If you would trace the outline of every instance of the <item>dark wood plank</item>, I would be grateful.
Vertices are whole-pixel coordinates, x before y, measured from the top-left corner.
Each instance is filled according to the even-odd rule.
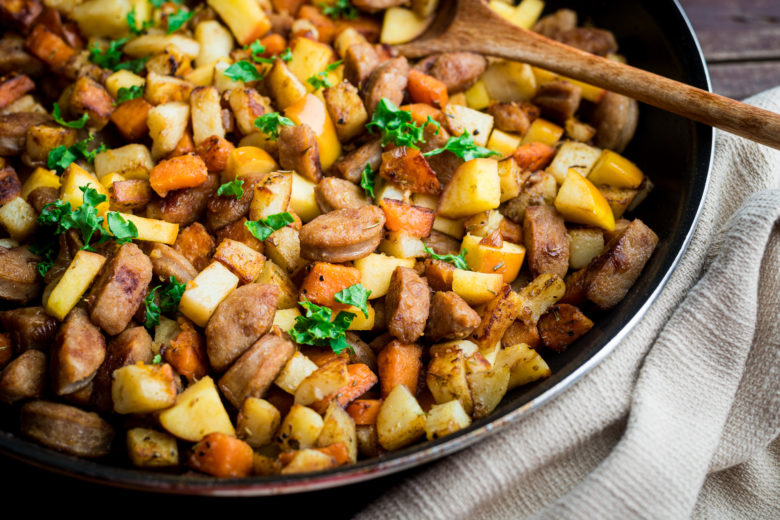
[[[764,90],[780,85],[780,60],[776,61],[733,63],[710,63],[709,66],[714,92],[736,99],[743,99]]]

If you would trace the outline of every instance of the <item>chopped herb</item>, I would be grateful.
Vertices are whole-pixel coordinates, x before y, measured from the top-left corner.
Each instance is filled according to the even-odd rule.
[[[437,254],[431,249],[427,246],[424,246],[424,251],[428,254],[434,259],[444,261],[453,264],[457,268],[465,270],[469,270],[468,264],[465,259],[465,256],[467,252],[465,249],[461,251],[459,255],[454,255],[450,254],[440,255]]]
[[[277,140],[279,135],[279,125],[294,126],[295,123],[290,119],[283,116],[276,112],[271,112],[259,117],[255,120],[254,125],[271,140]]]
[[[123,102],[142,97],[143,93],[143,87],[136,85],[128,87],[119,87],[117,94],[117,104],[123,103]]]
[[[158,8],[162,7],[163,4],[167,2],[171,2],[179,5],[183,3],[183,0],[149,0],[150,2],[154,7]]]
[[[369,316],[367,306],[368,297],[371,293],[371,291],[366,289],[362,284],[358,283],[344,289],[335,294],[335,301],[341,303],[354,306],[360,309],[366,318]]]
[[[347,0],[337,0],[332,4],[327,4],[323,2],[317,4],[321,9],[323,14],[330,17],[336,21],[340,18],[349,19],[356,19],[358,15],[357,9]]]
[[[54,170],[59,174],[63,173],[68,166],[79,158],[83,158],[91,162],[93,161],[96,154],[105,150],[105,144],[103,143],[96,149],[91,151],[87,150],[87,144],[94,139],[94,135],[90,134],[88,138],[81,141],[69,147],[61,145],[51,149],[47,158],[47,167]]]
[[[101,226],[104,220],[98,213],[97,206],[106,201],[107,197],[88,186],[82,186],[78,188],[83,192],[83,203],[76,210],[72,210],[70,203],[59,200],[45,205],[36,221],[45,226],[57,225],[54,234],[59,235],[70,229],[77,229],[80,233],[84,244],[82,249],[93,250],[90,245],[91,239],[96,231],[101,234]]]
[[[161,364],[162,362],[162,358],[161,354],[157,353],[153,358],[152,363],[155,364]]]
[[[120,62],[122,55],[121,49],[129,40],[129,38],[122,38],[111,41],[106,49],[102,50],[94,43],[90,49],[90,60],[97,65],[112,70],[116,70],[116,68]]]
[[[144,299],[144,303],[146,312],[145,327],[151,328],[159,324],[161,313],[175,311],[186,288],[186,284],[177,282],[175,278],[171,276],[167,284],[154,286]],[[157,291],[161,291],[157,300]]]
[[[373,199],[375,195],[374,196],[374,192],[376,173],[371,166],[370,163],[367,163],[361,173],[361,177],[360,186],[364,189],[366,194]]]
[[[258,71],[254,64],[246,60],[241,60],[231,65],[223,71],[223,75],[234,81],[240,81],[245,82],[261,80],[263,76]]]
[[[55,121],[59,124],[66,127],[74,129],[80,129],[84,127],[89,117],[87,113],[83,113],[81,117],[77,120],[72,121],[68,122],[62,119],[61,109],[58,103],[55,102],[53,106],[53,112],[52,114]]]
[[[319,72],[314,75],[307,78],[307,82],[315,88],[315,90],[332,87],[333,85],[327,76],[339,66],[340,66],[343,60],[339,60],[326,66],[325,70]]]
[[[30,245],[29,250],[34,254],[41,257],[43,259],[37,264],[36,269],[41,276],[44,278],[48,271],[53,265],[54,260],[59,252],[59,244],[57,238],[50,233],[38,233],[33,243]]]
[[[478,158],[482,158],[492,156],[500,156],[501,154],[475,144],[472,137],[468,132],[464,131],[460,136],[454,137],[450,137],[444,147],[429,151],[423,154],[425,157],[439,154],[445,151],[449,151],[466,161]]]
[[[147,20],[143,22],[140,28],[138,26],[138,22],[136,18],[136,12],[134,8],[127,14],[126,18],[127,24],[131,34],[136,35],[140,35],[148,29],[152,27],[155,23],[151,20]]]
[[[499,270],[499,269],[505,265],[505,261],[501,261],[492,268],[494,272]]]
[[[305,300],[298,303],[306,310],[306,315],[296,317],[294,327],[289,331],[289,335],[299,344],[305,344],[319,346],[329,346],[336,353],[340,353],[351,346],[346,341],[345,334],[356,315],[350,312],[341,311],[332,322],[332,310],[327,307],[320,306]]]
[[[181,28],[186,22],[190,20],[195,13],[181,9],[176,12],[169,15],[167,19],[168,28],[167,30],[167,34],[171,34]]]
[[[382,97],[370,121],[366,126],[372,134],[375,127],[382,132],[382,147],[392,142],[398,146],[405,146],[417,148],[417,143],[424,142],[423,134],[425,125],[432,124],[436,130],[437,135],[441,125],[429,116],[423,125],[418,125],[412,121],[411,112],[399,109],[389,99]]]
[[[233,196],[238,199],[242,197],[244,193],[244,191],[242,187],[245,181],[241,179],[237,179],[232,181],[225,183],[220,186],[217,191],[217,195],[224,196]]]
[[[138,238],[138,231],[136,225],[131,221],[124,218],[120,213],[113,211],[109,211],[107,214],[108,229],[118,244],[122,244],[130,242],[134,239]]]
[[[128,70],[138,75],[144,68],[146,64],[150,57],[148,55],[147,57],[131,60],[126,61],[118,64],[114,70]]]
[[[286,226],[294,222],[294,219],[289,212],[284,212],[271,215],[265,219],[261,219],[257,221],[246,221],[245,225],[249,230],[257,239],[262,241],[268,238],[273,232]]]
[[[244,47],[245,50],[251,50],[251,59],[257,63],[261,63],[272,64],[275,60],[272,58],[262,56],[266,50],[265,46],[262,45],[259,40],[257,40],[249,45]]]
[[[290,48],[288,47],[278,56],[282,61],[287,62],[291,61],[292,59],[292,53]]]
[[[156,293],[161,286],[156,286],[147,294],[143,301],[145,308],[145,321],[144,326],[149,329],[159,324],[161,314],[161,310],[159,306],[155,301]]]

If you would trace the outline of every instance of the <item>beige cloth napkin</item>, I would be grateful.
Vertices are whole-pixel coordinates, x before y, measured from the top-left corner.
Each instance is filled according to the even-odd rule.
[[[407,479],[357,516],[361,519],[409,518],[454,519],[513,519],[530,517],[544,519],[647,518],[780,518],[780,206],[780,152],[719,132],[711,184],[703,213],[686,254],[650,311],[608,358],[564,394],[510,428]],[[780,87],[747,100],[751,103],[780,113]]]

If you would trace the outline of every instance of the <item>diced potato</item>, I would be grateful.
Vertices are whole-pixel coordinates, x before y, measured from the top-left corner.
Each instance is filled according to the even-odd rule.
[[[463,352],[454,348],[445,349],[440,347],[432,357],[429,363],[426,375],[427,386],[437,403],[442,404],[454,399],[459,400],[467,414],[471,414],[473,407],[473,402],[466,377],[466,364]]]
[[[501,195],[497,161],[487,158],[478,158],[466,162],[459,166],[451,180],[447,185],[440,199],[438,211],[439,215],[446,218],[459,218],[496,208],[500,205]]]
[[[195,60],[196,67],[202,67],[211,65],[220,58],[228,58],[234,46],[232,34],[221,24],[216,20],[206,20],[196,25],[194,36],[200,46],[200,50]]]
[[[340,141],[346,142],[364,132],[364,126],[368,119],[368,115],[364,104],[359,95],[358,89],[347,81],[342,81],[334,86],[324,89],[322,93],[330,116],[335,125]]]
[[[363,42],[367,42],[366,38],[357,30],[353,27],[347,27],[337,35],[333,43],[333,47],[340,58],[344,58],[347,50],[352,44]]]
[[[375,299],[387,295],[392,274],[396,267],[400,266],[412,268],[415,263],[415,258],[410,258],[406,259],[387,256],[383,254],[372,253],[367,256],[354,261],[354,266],[361,272],[361,284],[367,289],[371,291],[368,299]]]
[[[111,173],[118,173],[123,175],[127,179],[149,179],[149,173],[154,166],[154,162],[150,151],[144,144],[129,144],[124,146],[107,150],[96,154],[94,162],[95,174],[100,179]]]
[[[523,302],[518,318],[528,325],[533,325],[535,326],[542,314],[546,313],[548,308],[562,298],[565,292],[565,284],[561,278],[554,274],[550,273],[543,273],[538,276],[529,284],[518,292]]]
[[[284,109],[284,115],[293,121],[296,125],[306,124],[312,129],[317,139],[322,170],[328,170],[341,155],[341,146],[333,123],[322,100],[311,94],[307,94],[301,99]]]
[[[276,444],[281,450],[286,451],[309,448],[314,447],[323,427],[323,419],[316,411],[300,404],[293,404],[278,430],[275,439]]]
[[[607,185],[601,185],[598,189],[607,202],[615,219],[620,219],[631,204],[638,193],[638,189],[622,188],[618,188]]]
[[[378,182],[376,183],[374,193],[375,193],[374,202],[377,206],[385,198],[407,202],[408,198],[408,192],[406,192],[397,185],[378,177]],[[435,209],[435,205],[430,209]]]
[[[292,459],[280,472],[283,475],[303,473],[310,473],[316,471],[324,470],[339,465],[335,458],[320,451],[312,449],[301,449],[296,452]]]
[[[504,242],[501,248],[496,248],[480,244],[481,237],[468,234],[463,239],[461,250],[466,250],[465,258],[470,269],[483,273],[496,273],[502,275],[504,282],[511,283],[517,277],[525,256],[526,251],[524,246],[508,242]]]
[[[381,252],[394,257],[401,258],[420,258],[426,255],[424,249],[425,245],[419,237],[414,237],[403,231],[388,231],[378,247]]]
[[[580,142],[572,141],[567,141],[562,144],[550,165],[548,166],[547,171],[553,175],[558,183],[562,184],[570,168],[584,177],[587,177],[592,168],[602,155],[601,149]]]
[[[187,283],[187,287],[181,298],[179,305],[179,310],[196,324],[204,328],[214,311],[221,301],[238,285],[239,279],[219,262],[215,261],[198,274],[196,278]]]
[[[94,189],[99,193],[106,196],[106,202],[101,203],[97,206],[98,214],[103,215],[109,208],[108,199],[110,195],[108,191],[99,181],[96,177],[79,166],[75,163],[70,164],[61,179],[62,184],[60,192],[60,199],[65,202],[69,202],[73,209],[80,207],[83,203],[83,191],[79,188],[87,186]]]
[[[106,89],[112,97],[116,99],[120,88],[128,88],[135,86],[141,87],[143,88],[145,84],[145,79],[128,70],[119,70],[110,75],[105,82]]]
[[[23,242],[36,230],[36,224],[37,214],[34,208],[21,196],[17,196],[0,207],[0,224],[7,232],[10,237],[18,241]]]
[[[254,397],[249,397],[244,400],[237,419],[237,424],[236,428],[238,437],[246,442],[255,449],[269,444],[273,441],[273,437],[281,422],[281,415],[278,409],[272,404],[266,400]]]
[[[157,105],[175,102],[187,102],[194,86],[186,80],[172,76],[159,74],[151,70],[147,75],[146,84],[144,92],[144,99],[153,105]]]
[[[130,0],[88,0],[83,3],[74,6],[70,14],[77,23],[83,35],[87,37],[114,37],[128,33],[126,18],[131,9]]]
[[[308,78],[324,70],[333,59],[333,51],[329,45],[307,38],[296,38],[291,44],[292,59],[287,64],[290,70],[306,88],[310,93],[315,89],[307,81]]]
[[[175,437],[163,432],[144,428],[133,428],[127,431],[126,442],[129,457],[134,466],[145,468],[152,468],[178,465],[178,447]]]
[[[426,415],[415,398],[403,384],[399,384],[391,391],[381,404],[377,419],[377,432],[379,444],[385,449],[390,450],[399,449],[412,443],[425,433]]]
[[[282,60],[277,59],[268,74],[266,81],[270,95],[279,109],[283,110],[301,100],[306,94],[307,90],[303,83],[292,73],[287,65]]]
[[[152,350],[155,355],[160,354],[161,348],[170,344],[171,340],[178,336],[182,329],[181,328],[176,320],[173,320],[161,315],[159,324],[155,326],[154,337],[152,344]]]
[[[461,239],[464,234],[463,221],[445,218],[437,215],[434,221],[433,228],[434,230],[445,234],[456,239]]]
[[[461,339],[438,344],[431,346],[429,353],[432,356],[436,356],[442,353],[446,353],[454,350],[462,353],[463,357],[467,359],[480,350],[477,344],[470,340],[465,339]]]
[[[287,309],[280,309],[275,312],[274,316],[273,325],[278,326],[283,332],[289,332],[294,326],[297,317],[302,315],[297,308],[289,308]]]
[[[469,108],[467,106],[450,103],[444,108],[444,112],[448,119],[447,123],[454,135],[459,135],[466,131],[472,136],[474,143],[480,146],[486,146],[493,127],[494,119],[492,115]]]
[[[617,153],[610,150],[603,150],[601,155],[591,170],[587,178],[596,186],[604,184],[617,188],[627,188],[634,189],[639,187],[642,183],[644,177],[641,170],[632,162]]]
[[[297,350],[291,359],[290,359],[275,380],[275,384],[287,392],[294,395],[301,382],[318,369],[317,365],[307,357]],[[297,312],[297,309],[287,309],[288,312],[293,310]],[[284,312],[280,310],[276,313]]]
[[[465,92],[467,107],[477,110],[482,110],[488,107],[491,100],[490,95],[483,81],[479,80]]]
[[[20,195],[24,199],[26,200],[30,193],[37,188],[42,187],[51,187],[59,190],[61,184],[60,177],[54,173],[54,171],[38,167],[33,172],[22,185]]]
[[[214,83],[214,69],[215,71],[214,63],[212,63],[193,69],[184,75],[184,79],[195,86],[208,86]]]
[[[222,124],[220,97],[219,93],[216,87],[199,87],[192,91],[190,98],[193,140],[197,145],[209,137],[215,135],[221,138],[225,137],[225,130]]]
[[[122,52],[133,58],[140,58],[164,52],[167,47],[172,45],[179,49],[183,54],[194,59],[199,54],[200,46],[197,41],[179,34],[164,35],[162,34],[144,34],[129,41],[122,49]]]
[[[486,417],[496,408],[507,391],[510,378],[510,371],[509,367],[499,365],[489,370],[469,373],[467,378],[474,404],[473,415],[475,419]]]
[[[278,309],[288,309],[297,307],[298,295],[297,287],[292,281],[286,271],[270,260],[266,260],[262,271],[259,278],[257,279],[257,283],[266,283],[276,285],[280,291],[280,295],[278,305]]]
[[[497,60],[490,64],[480,78],[488,92],[491,99],[502,102],[507,102],[517,100],[530,100],[536,94],[537,82],[530,65],[513,61]]]
[[[604,239],[603,232],[598,229],[570,229],[568,233],[570,244],[570,250],[569,263],[572,269],[579,269],[588,265],[592,259],[599,255],[604,247]]]
[[[174,244],[178,235],[179,225],[162,220],[147,218],[125,213],[119,214],[127,220],[134,223],[138,231],[138,239],[143,241],[158,242],[170,245]]]
[[[285,270],[288,274],[293,275],[302,269],[308,262],[300,256],[301,249],[298,231],[288,226],[275,231],[264,243],[265,247],[264,252],[267,257]]]
[[[509,390],[550,376],[551,370],[547,364],[536,351],[525,344],[519,344],[510,346],[499,351],[496,361],[496,366],[502,366],[510,368],[510,376],[508,384]]]
[[[225,75],[224,71],[232,64],[232,60],[228,58],[219,58],[214,64],[213,81],[219,92],[223,94],[234,89],[243,87],[244,83],[239,80],[234,80]]]
[[[274,171],[278,167],[276,161],[265,151],[259,148],[250,146],[239,146],[230,151],[226,167],[221,174],[221,182],[223,183],[238,179],[254,174],[261,174]]]
[[[512,19],[512,22],[525,29],[531,29],[540,17],[544,9],[545,4],[543,0],[522,0],[515,8],[515,13]]]
[[[48,297],[44,303],[44,307],[47,313],[62,321],[78,302],[96,277],[106,260],[104,256],[84,250],[79,250],[65,272],[50,292]]]
[[[564,127],[566,135],[573,140],[583,142],[588,142],[595,136],[596,130],[594,127],[586,123],[580,121],[573,117],[571,117],[565,121]]]
[[[519,166],[512,156],[498,162],[498,170],[500,181],[501,197],[500,199],[502,203],[519,196],[523,183],[521,177],[522,172]]]
[[[271,22],[256,0],[208,0],[208,5],[214,9],[231,30],[239,45],[248,45],[266,34],[271,27]]]
[[[502,214],[497,210],[492,210],[479,213],[465,220],[463,224],[465,231],[470,235],[481,238],[489,235],[500,228],[501,223],[504,218]],[[471,243],[478,243],[479,240]]]
[[[320,208],[316,201],[315,192],[316,184],[312,182],[295,172],[292,172],[292,189],[289,203],[289,207],[293,212],[299,216],[304,223],[309,221],[321,214]]]
[[[381,34],[380,35],[380,42],[384,44],[395,45],[408,42],[420,36],[428,27],[433,19],[433,15],[421,16],[411,10],[399,7],[391,7],[385,11]]]
[[[505,157],[513,153],[520,143],[522,138],[515,134],[504,132],[494,128],[486,145],[488,149],[496,151]]]
[[[323,427],[317,440],[317,447],[325,447],[339,442],[343,442],[347,448],[349,456],[350,462],[356,462],[358,453],[356,429],[355,423],[351,416],[347,414],[343,408],[338,404],[337,400],[333,400],[328,406],[323,419]]]
[[[253,282],[258,278],[263,269],[265,261],[265,257],[250,247],[240,242],[230,239],[224,239],[217,248],[212,259],[219,261],[238,277],[241,284],[245,284]]]
[[[531,125],[520,144],[523,145],[538,141],[553,147],[556,144],[563,134],[564,130],[563,128],[549,121],[542,118],[537,118]]]
[[[118,414],[148,413],[167,408],[173,405],[176,401],[177,390],[173,371],[170,365],[166,364],[156,365],[147,365],[140,363],[122,367],[114,371],[111,392],[114,410]]]
[[[186,388],[176,399],[175,405],[161,412],[159,416],[160,424],[170,433],[181,439],[192,442],[197,442],[210,433],[219,432],[228,435],[235,436],[235,431],[218,393],[216,386],[210,376],[206,376]]]
[[[346,362],[343,358],[336,358],[320,367],[304,379],[295,391],[295,404],[307,405],[318,401],[335,392],[348,383],[348,376]]]
[[[433,405],[427,414],[424,428],[427,440],[434,440],[454,433],[470,425],[472,420],[464,410],[459,400],[455,399],[445,403]]]
[[[595,226],[610,231],[614,230],[615,222],[613,211],[602,193],[587,179],[578,174],[573,175],[573,171],[566,177],[558,192],[554,203],[557,210],[563,216],[566,221],[581,224]]]
[[[470,304],[475,305],[486,303],[495,297],[503,284],[503,275],[495,273],[483,273],[457,269],[453,270],[452,290]]]
[[[152,155],[156,159],[162,157],[174,150],[179,142],[185,134],[188,125],[190,109],[189,104],[182,102],[172,102],[155,106],[148,112],[147,121],[150,136],[153,140]]]

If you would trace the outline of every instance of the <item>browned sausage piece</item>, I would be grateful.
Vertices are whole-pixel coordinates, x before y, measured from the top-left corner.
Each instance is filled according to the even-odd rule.
[[[21,189],[21,183],[15,171],[12,167],[7,167],[0,169],[0,206],[10,201],[20,195]]]
[[[79,232],[75,229],[71,229],[59,236],[58,241],[59,249],[57,255],[54,260],[53,264],[44,277],[44,283],[49,284],[59,279],[67,269],[77,253],[84,246]]]
[[[112,258],[105,265],[89,296],[90,306],[90,317],[93,322],[98,325],[110,335],[115,335],[124,330],[132,318],[136,310],[143,301],[147,287],[152,279],[152,262],[134,243],[127,243],[122,245]]]
[[[569,30],[574,29],[577,25],[577,13],[569,9],[561,9],[549,15],[543,17],[534,25],[533,30],[549,38],[558,39],[559,35]]]
[[[433,293],[430,305],[430,311],[425,330],[425,338],[432,341],[437,341],[443,339],[462,339],[468,337],[481,322],[479,315],[470,307],[468,303],[455,293],[451,291],[444,292],[438,291]]]
[[[367,81],[364,89],[365,95],[365,105],[370,116],[373,113],[382,98],[386,98],[397,106],[401,105],[407,85],[409,70],[409,66],[406,58],[404,56],[390,59],[383,63],[374,70]]]
[[[23,400],[40,398],[43,394],[46,384],[46,356],[43,352],[36,350],[28,350],[20,355],[5,367],[0,375],[0,401],[10,404]]]
[[[514,101],[510,102],[498,102],[492,103],[486,111],[494,117],[494,124],[496,128],[503,131],[519,133],[521,135],[525,135],[530,127],[531,123],[539,116],[539,108],[532,104],[524,101]]]
[[[49,114],[43,114],[35,112],[17,112],[13,113],[5,114],[0,115],[0,156],[12,156],[20,154],[25,148],[27,130],[33,126],[41,124],[50,120]]]
[[[322,171],[319,156],[319,148],[316,136],[311,128],[305,124],[291,126],[280,126],[278,143],[279,147],[279,161],[282,168],[295,171],[312,182],[318,182],[322,177]]]
[[[114,434],[113,428],[97,414],[84,411],[72,406],[45,401],[34,401],[21,406],[20,429],[21,433],[50,448],[64,452],[72,455],[86,457],[99,457],[109,453]]]
[[[30,349],[46,350],[54,339],[58,324],[57,320],[45,313],[43,307],[28,307],[10,310],[0,313],[0,321],[4,329],[11,334],[11,338],[16,352],[23,352]]]
[[[366,365],[375,373],[377,372],[377,360],[376,355],[372,349],[357,334],[350,332],[346,332],[346,341],[352,348],[349,352],[349,363],[362,363]]]
[[[465,161],[450,151],[447,151],[425,158],[431,168],[435,173],[438,180],[441,186],[446,186],[453,177],[455,172],[460,165]],[[444,148],[450,137],[449,133],[443,126],[437,130],[433,125],[425,125],[423,135],[425,142],[420,144],[420,151],[424,153],[440,148]]]
[[[556,304],[551,307],[547,313],[540,318],[537,327],[543,344],[548,348],[557,352],[563,352],[570,344],[590,330],[594,326],[593,322],[582,313],[577,307],[567,304]]]
[[[569,243],[563,218],[552,206],[529,206],[525,211],[523,230],[524,241],[527,252],[528,264],[533,277],[543,273],[553,273],[563,278],[568,270],[569,258]]]
[[[405,343],[413,343],[423,334],[429,313],[430,295],[427,281],[419,276],[412,268],[398,266],[394,271],[391,277],[389,290],[385,299],[386,312],[388,317],[388,331],[395,337]]]
[[[605,251],[591,262],[587,268],[587,273],[585,283],[587,299],[602,309],[608,309],[620,302],[637,279],[654,250],[658,242],[658,236],[639,219],[634,219],[622,234],[610,241]]]
[[[41,259],[29,251],[27,246],[10,248],[0,247],[0,300],[8,300],[23,303],[37,296],[40,292],[42,287],[41,280],[36,269],[37,264]]]
[[[503,347],[508,347],[523,343],[536,350],[541,345],[541,341],[537,327],[537,325],[529,325],[521,320],[515,320],[507,329],[502,337],[501,342]]]
[[[36,188],[29,193],[27,200],[33,207],[37,213],[41,212],[44,206],[48,204],[53,203],[59,198],[59,192],[56,188],[44,186],[40,187]]]
[[[240,408],[244,400],[248,397],[262,397],[285,365],[295,352],[295,345],[288,339],[280,337],[274,334],[266,334],[247,350],[233,365],[219,381],[219,386],[223,394],[236,408]]]
[[[278,302],[280,292],[277,286],[268,284],[248,284],[238,288],[229,294],[219,305],[206,326],[207,352],[211,366],[217,371],[223,371],[251,346],[260,336],[266,333],[271,326]]]
[[[346,51],[344,58],[344,77],[352,84],[359,87],[368,79],[371,74],[380,63],[380,58],[374,47],[370,43],[361,41],[350,45]]]
[[[449,53],[434,54],[417,63],[415,68],[443,82],[451,94],[463,91],[472,86],[486,69],[487,61],[482,55],[469,52],[447,52]]]
[[[208,228],[213,231],[218,230],[238,220],[242,217],[246,216],[249,211],[254,194],[254,186],[264,178],[265,174],[254,173],[242,176],[243,183],[242,185],[243,193],[241,197],[237,198],[231,195],[212,195],[208,202],[206,215]]]
[[[423,263],[425,270],[425,276],[431,288],[436,291],[450,291],[452,288],[452,281],[455,268],[452,264],[441,260],[437,260],[430,258],[426,258]]]
[[[342,209],[333,211],[317,217],[303,226],[300,232],[301,256],[309,260],[337,263],[350,261],[365,257],[375,250],[382,238],[385,219],[383,210],[376,206],[371,205],[355,209]]]
[[[608,91],[592,113],[591,121],[597,129],[595,144],[600,147],[622,152],[631,140],[635,132],[638,121],[638,103],[633,99]]]
[[[113,403],[111,395],[112,375],[116,369],[141,362],[151,364],[153,360],[152,339],[144,327],[138,326],[128,328],[110,341],[108,345],[106,359],[98,370],[92,382],[94,390],[91,397],[92,403],[98,411],[109,412],[113,410]]]
[[[378,171],[381,165],[382,146],[380,139],[375,139],[365,144],[351,152],[337,162],[333,168],[341,178],[357,184],[361,182],[361,176],[366,164],[370,164],[374,172]]]
[[[335,210],[348,208],[357,209],[371,204],[370,200],[365,194],[362,188],[353,183],[346,180],[335,177],[326,177],[319,182],[315,189],[315,197],[320,210],[325,213]]]
[[[72,393],[88,385],[103,362],[106,355],[106,345],[104,337],[100,331],[89,319],[85,311],[79,307],[75,307],[69,314],[59,330],[50,352],[52,386],[56,395],[63,395]]]
[[[425,245],[431,249],[437,254],[458,254],[460,250],[460,242],[453,238],[447,235],[434,230],[432,230],[430,236],[422,239]]]
[[[172,276],[180,283],[187,283],[197,276],[198,272],[186,257],[171,247],[160,243],[154,243],[149,250],[149,257],[152,263],[153,273],[159,280],[167,282]]]
[[[561,32],[557,37],[558,41],[596,55],[604,56],[612,52],[616,52],[618,48],[616,40],[611,31],[590,27],[577,27]]]
[[[204,183],[196,187],[170,191],[165,198],[155,198],[147,205],[146,216],[150,218],[160,219],[182,225],[188,225],[202,218],[207,208],[208,200],[216,191],[219,186],[219,174],[210,173]]]
[[[579,107],[582,96],[582,88],[578,85],[573,84],[567,81],[560,81],[556,80],[540,86],[533,100],[534,104],[539,106],[546,116],[558,121],[563,122],[572,117]]]

